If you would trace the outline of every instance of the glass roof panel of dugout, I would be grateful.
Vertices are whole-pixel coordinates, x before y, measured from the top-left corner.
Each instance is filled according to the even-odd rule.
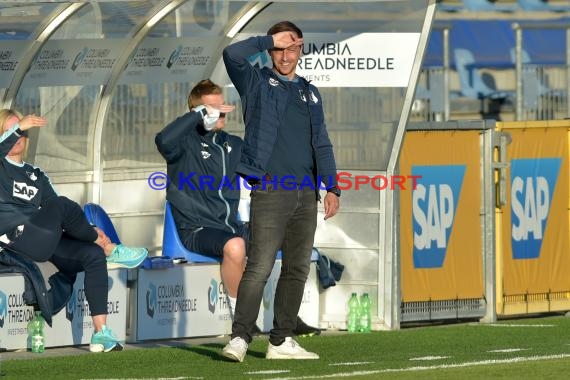
[[[125,163],[137,167],[161,164],[153,143],[145,143],[167,122],[186,110],[185,99],[190,87],[205,76],[225,85],[228,99],[239,104],[239,98],[229,82],[221,61],[221,49],[234,38],[242,38],[254,34],[265,34],[268,26],[287,18],[299,25],[306,35],[304,70],[301,74],[312,80],[320,89],[323,97],[326,119],[340,169],[383,170],[387,168],[405,104],[407,87],[416,86],[412,68],[420,64],[417,53],[422,37],[429,1],[318,1],[314,2],[280,1],[267,3],[213,0],[155,1],[32,2],[0,2],[0,50],[9,52],[12,56],[0,55],[3,70],[0,82],[0,94],[6,106],[15,106],[24,113],[51,113],[59,124],[53,136],[81,156],[81,165],[62,165],[58,150],[48,152],[49,162],[38,161],[52,172],[120,167]],[[203,39],[203,48],[209,52],[209,62],[183,74],[180,68],[171,67],[167,70],[172,39]],[[388,72],[392,51],[408,60],[404,75],[375,75]],[[170,49],[164,60],[154,57],[137,59],[147,44]],[[244,133],[241,116],[228,122],[228,130],[240,134]],[[108,96],[112,99],[106,107],[89,107],[99,101],[99,96]],[[88,71],[87,64],[100,61],[104,66]],[[81,53],[88,50],[98,53],[83,59]],[[159,17],[152,26],[146,25],[154,16]],[[115,133],[107,133],[109,126],[115,126]],[[338,69],[341,65],[349,67],[344,73]],[[131,45],[138,34],[138,46]],[[42,62],[38,57],[58,62]],[[32,143],[31,156],[37,152]],[[54,112],[55,99],[59,108]]]
[[[428,1],[371,1],[367,2],[274,2],[261,11],[235,36],[235,41],[254,35],[265,35],[270,26],[282,20],[291,20],[304,32],[303,56],[300,60],[297,72],[308,79],[319,88],[322,96],[326,123],[334,148],[338,167],[343,169],[360,170],[386,170],[389,164],[405,102],[408,85],[414,88],[416,80],[412,73],[415,61],[421,61],[416,57],[422,41],[421,33],[426,17]],[[227,86],[228,97],[235,103],[239,104],[239,97],[226,74],[221,62],[216,68],[213,77]],[[272,66],[267,54],[251,58],[254,64]]]

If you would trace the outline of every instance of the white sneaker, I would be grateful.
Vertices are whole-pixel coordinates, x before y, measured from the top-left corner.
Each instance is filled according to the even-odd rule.
[[[295,340],[290,337],[286,337],[284,342],[280,346],[275,346],[270,343],[269,344],[266,356],[267,359],[319,359],[318,354],[312,352],[308,352],[298,344]]]
[[[235,337],[224,347],[223,351],[223,355],[227,358],[233,361],[239,362],[243,362],[245,356],[248,348],[248,344],[243,338],[239,337]]]

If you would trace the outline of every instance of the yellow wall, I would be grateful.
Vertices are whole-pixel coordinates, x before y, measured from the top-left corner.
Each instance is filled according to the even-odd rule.
[[[497,214],[497,313],[501,315],[564,310],[569,307],[570,279],[570,259],[569,220],[568,135],[569,121],[556,121],[554,122],[515,122],[497,123],[497,128],[511,135],[512,141],[507,148],[507,179],[506,184],[507,204],[499,209]]]
[[[416,190],[408,189],[401,192],[400,207],[401,276],[402,302],[481,298],[484,294],[482,267],[481,194],[480,131],[414,131],[406,133],[400,163],[400,175],[422,175],[417,180]]]

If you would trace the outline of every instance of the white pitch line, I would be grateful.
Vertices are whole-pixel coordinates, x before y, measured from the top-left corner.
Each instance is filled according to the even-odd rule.
[[[93,378],[84,378],[79,380],[178,380],[199,379],[205,379],[202,377],[195,377],[191,376],[189,377],[184,377],[164,378],[126,378],[121,379],[117,378],[118,379],[108,378],[101,379]]]
[[[411,358],[408,360],[412,361],[425,361],[438,360],[450,358],[450,356],[423,356],[425,357],[421,357]]]
[[[527,348],[511,348],[507,349],[502,349],[490,350],[486,352],[493,353],[504,353],[517,352],[521,351],[530,350]]]
[[[256,371],[246,372],[244,374],[250,375],[261,374],[270,374],[287,373],[291,371],[289,370],[264,370],[260,371]]]
[[[404,368],[388,369],[381,370],[359,371],[321,375],[304,376],[296,377],[272,378],[269,380],[288,380],[311,379],[315,379],[334,378],[356,376],[373,375],[381,373],[398,372],[409,372],[429,370],[440,369],[457,368],[486,365],[499,364],[505,364],[546,360],[570,358],[570,354],[558,354],[556,355],[535,356],[527,357],[518,357],[506,359],[495,359],[479,361],[459,363],[455,364],[448,364],[429,366],[420,366]]]
[[[364,361],[362,362],[353,362],[335,363],[330,363],[329,366],[346,366],[359,365],[370,364],[375,362]]]
[[[555,327],[558,325],[546,324],[496,324],[480,324],[480,326],[501,327],[529,327],[533,328],[550,327]]]
[[[287,380],[308,379],[312,379],[331,378],[346,377],[362,375],[370,375],[377,374],[381,372],[380,370],[372,370],[368,371],[357,371],[346,373],[338,373],[326,375],[320,375],[305,376],[297,377],[275,378],[271,378],[267,380]]]

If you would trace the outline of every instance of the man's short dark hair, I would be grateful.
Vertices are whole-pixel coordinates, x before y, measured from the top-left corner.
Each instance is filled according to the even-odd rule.
[[[300,28],[298,27],[293,23],[289,21],[282,21],[274,25],[268,30],[267,35],[273,35],[280,32],[286,32],[284,31],[294,32],[297,36],[298,38],[302,38],[303,34]]]
[[[218,94],[222,94],[222,90],[220,86],[216,84],[209,79],[204,79],[197,83],[192,89],[189,96],[188,100],[188,104],[190,109],[200,104],[200,100],[202,96],[207,95]]]

